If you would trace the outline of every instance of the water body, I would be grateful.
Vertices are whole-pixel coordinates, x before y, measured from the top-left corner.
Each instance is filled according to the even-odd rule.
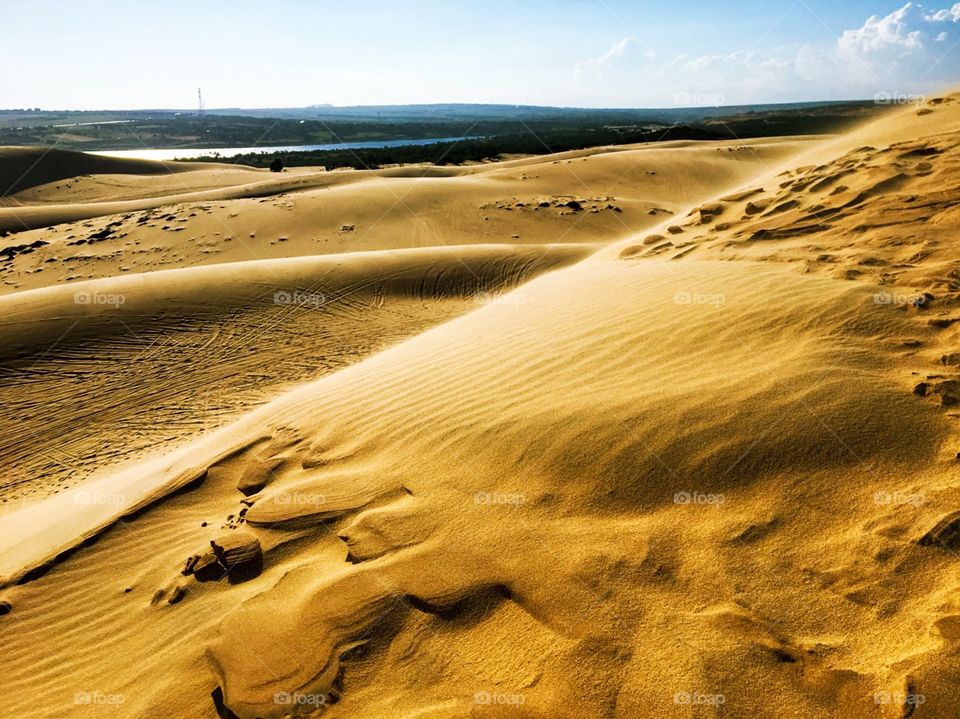
[[[416,146],[465,140],[478,139],[483,136],[467,136],[418,139],[406,139],[383,141],[367,141],[321,144],[282,146],[265,146],[222,148],[143,149],[137,150],[98,151],[89,153],[104,156],[156,160],[168,160],[192,158],[216,155],[225,158],[243,154],[256,153],[337,150],[374,148],[385,148],[407,146]]]
[[[126,124],[131,123],[136,121],[132,120],[112,120],[108,121],[86,122],[67,123],[55,124],[52,127],[81,127],[105,125]]]

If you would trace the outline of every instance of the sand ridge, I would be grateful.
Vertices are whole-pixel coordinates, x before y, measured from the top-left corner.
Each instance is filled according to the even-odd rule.
[[[16,206],[0,209],[0,222],[6,216],[11,231],[38,224],[38,229],[14,232],[6,241],[19,249],[0,265],[1,290],[9,292],[126,273],[258,259],[412,247],[471,244],[544,244],[610,241],[638,231],[720,188],[747,180],[766,162],[791,155],[816,141],[808,138],[751,141],[752,151],[729,152],[721,143],[665,143],[668,147],[628,146],[460,168],[403,168],[368,171],[319,172],[303,167],[279,175],[247,169],[207,169],[139,177],[137,188],[117,187],[115,174],[78,178],[69,188],[47,185],[7,198]],[[579,203],[580,210],[566,206],[571,200]],[[223,187],[203,190],[203,183]]]

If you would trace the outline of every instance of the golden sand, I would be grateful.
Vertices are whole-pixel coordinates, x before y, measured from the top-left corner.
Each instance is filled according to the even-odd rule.
[[[957,330],[960,96],[947,95],[836,137],[606,148],[471,167],[338,172],[301,169],[280,175],[216,165],[78,167],[22,186],[0,206],[0,222],[36,228],[6,237],[6,244],[43,243],[7,262],[0,306],[6,401],[14,406],[0,449],[13,474],[1,490],[0,575],[5,577],[0,707],[10,717],[364,717],[954,717],[959,706],[960,477],[954,421],[960,400]]]

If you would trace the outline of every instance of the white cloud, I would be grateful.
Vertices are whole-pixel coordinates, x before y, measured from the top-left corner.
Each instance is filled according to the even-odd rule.
[[[950,9],[942,9],[927,15],[923,18],[929,22],[960,22],[960,3],[956,3]]]
[[[834,41],[695,56],[679,53],[669,58],[641,48],[639,39],[630,37],[613,44],[605,55],[578,63],[575,69],[585,101],[600,102],[617,97],[620,103],[674,105],[677,97],[725,98],[727,104],[791,101],[804,99],[870,97],[879,92],[925,93],[960,78],[960,52],[942,59],[942,49],[934,46],[945,39],[943,23],[960,22],[960,2],[949,9],[926,13],[921,6],[909,2],[885,16],[870,16],[860,27],[846,30]]]
[[[866,55],[894,48],[911,51],[922,47],[922,31],[909,29],[911,10],[915,7],[909,2],[904,6],[884,17],[871,16],[860,29],[843,31],[838,43],[838,51],[844,55]]]
[[[579,62],[575,67],[575,73],[579,75],[590,73],[601,74],[618,59],[623,57],[630,44],[636,39],[632,37],[626,37],[613,43],[608,51],[604,55]]]

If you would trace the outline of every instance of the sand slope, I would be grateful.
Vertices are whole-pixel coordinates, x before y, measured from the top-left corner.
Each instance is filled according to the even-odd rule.
[[[221,424],[283,390],[348,364],[437,323],[485,305],[528,278],[584,257],[596,246],[570,244],[559,246],[484,246],[431,248],[254,261],[131,275],[56,286],[0,297],[0,385],[8,391],[7,412],[0,420],[0,452],[10,467],[0,486],[0,500],[5,504],[38,497],[73,486],[96,471],[165,448]]]
[[[17,231],[2,241],[16,250],[6,262],[0,245],[0,291],[13,291],[137,272],[258,259],[373,250],[472,244],[546,244],[611,241],[650,226],[682,207],[749,178],[767,164],[813,144],[809,139],[756,140],[732,147],[720,144],[679,142],[572,153],[463,168],[406,167],[373,171],[318,172],[304,167],[285,173],[216,167],[173,174],[132,176],[100,175],[37,187],[9,198],[17,205],[0,209],[0,228]]]
[[[950,255],[955,253],[960,96],[902,111],[841,138],[768,156],[743,149],[750,176],[717,171],[712,182],[627,237],[593,236],[613,243],[577,263],[540,275],[505,295],[275,399],[168,455],[144,461],[5,516],[3,574],[13,578],[106,523],[98,538],[4,591],[11,604],[0,667],[11,688],[0,701],[15,717],[103,716],[111,699],[122,716],[557,717],[951,717],[960,703],[956,663],[958,474],[953,413],[960,398],[953,354],[955,295]],[[262,571],[205,582],[181,572],[186,561],[224,536],[257,538],[264,552]],[[472,175],[430,179],[464,188],[498,180]],[[476,253],[502,266],[503,251],[478,246]],[[548,259],[557,247],[527,250]],[[556,224],[530,219],[547,234]]]

